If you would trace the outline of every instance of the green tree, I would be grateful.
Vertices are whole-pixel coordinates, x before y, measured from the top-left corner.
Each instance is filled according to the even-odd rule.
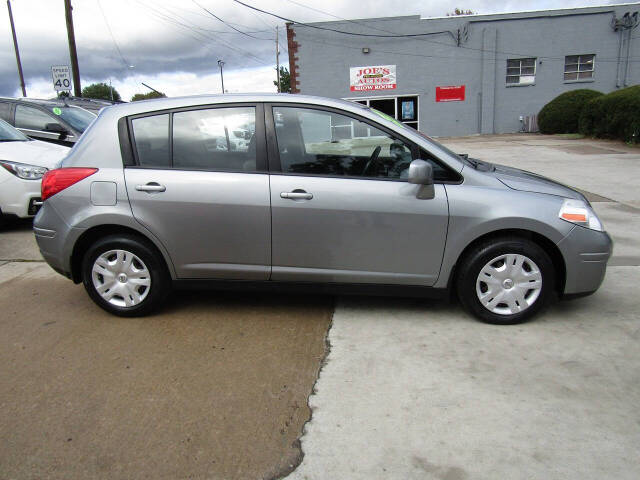
[[[57,97],[59,98],[66,97],[70,97],[70,93],[67,91],[60,91],[57,93]]]
[[[286,67],[282,66],[280,68],[280,93],[290,93],[291,91],[290,77],[290,73]],[[274,86],[278,86],[277,81],[273,81]]]
[[[144,93],[137,93],[132,96],[131,99],[132,102],[137,101],[150,99],[161,98],[165,98],[166,96],[165,94],[161,92],[151,91],[152,92]]]
[[[457,8],[455,8],[454,11],[455,12],[447,13],[447,16],[452,16],[469,15],[473,15],[476,13],[469,9],[466,10]]]
[[[103,82],[102,82],[89,85],[82,90],[82,97],[88,98],[119,101],[121,100],[121,96],[114,88]]]

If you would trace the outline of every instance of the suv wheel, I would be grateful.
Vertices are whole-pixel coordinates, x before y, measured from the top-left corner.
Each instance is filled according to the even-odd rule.
[[[555,274],[552,261],[542,248],[528,239],[515,237],[493,240],[482,243],[467,254],[463,260],[457,282],[458,295],[463,306],[466,310],[484,322],[504,325],[521,323],[529,319],[549,303],[555,290]]]
[[[94,302],[107,311],[120,316],[139,316],[146,315],[160,306],[170,290],[170,278],[163,261],[155,249],[146,242],[133,235],[111,235],[96,241],[85,254],[82,266],[82,275],[84,287]]]

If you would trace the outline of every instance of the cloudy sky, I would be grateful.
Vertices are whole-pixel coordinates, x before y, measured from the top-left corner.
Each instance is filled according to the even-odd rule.
[[[252,11],[230,0],[72,0],[75,30],[82,86],[98,81],[111,82],[126,101],[135,93],[148,91],[140,82],[146,83],[170,96],[220,92],[220,82],[217,59],[225,60],[225,89],[231,92],[275,91],[275,27],[280,26],[281,63],[288,66],[284,23],[272,17]],[[13,14],[27,87],[28,97],[49,98],[54,95],[50,71],[51,65],[69,65],[69,58],[63,0],[11,0]],[[454,8],[449,0],[249,0],[244,2],[298,21],[307,22],[400,15],[443,16]],[[608,4],[621,2],[602,0],[466,0],[458,5],[481,14]],[[19,83],[7,10],[3,1],[0,10],[0,96],[16,96],[20,94]]]

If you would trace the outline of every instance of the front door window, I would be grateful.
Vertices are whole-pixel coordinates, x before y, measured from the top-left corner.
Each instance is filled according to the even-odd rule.
[[[406,179],[412,158],[411,148],[403,141],[371,125],[348,116],[326,111],[294,107],[274,107],[273,110],[282,171],[288,173],[333,176],[398,179]]]

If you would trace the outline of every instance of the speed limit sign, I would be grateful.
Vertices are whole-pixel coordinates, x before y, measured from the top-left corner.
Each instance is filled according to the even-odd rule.
[[[57,91],[71,91],[71,80],[70,67],[67,65],[63,65],[61,66],[53,66],[51,67],[54,89]]]

